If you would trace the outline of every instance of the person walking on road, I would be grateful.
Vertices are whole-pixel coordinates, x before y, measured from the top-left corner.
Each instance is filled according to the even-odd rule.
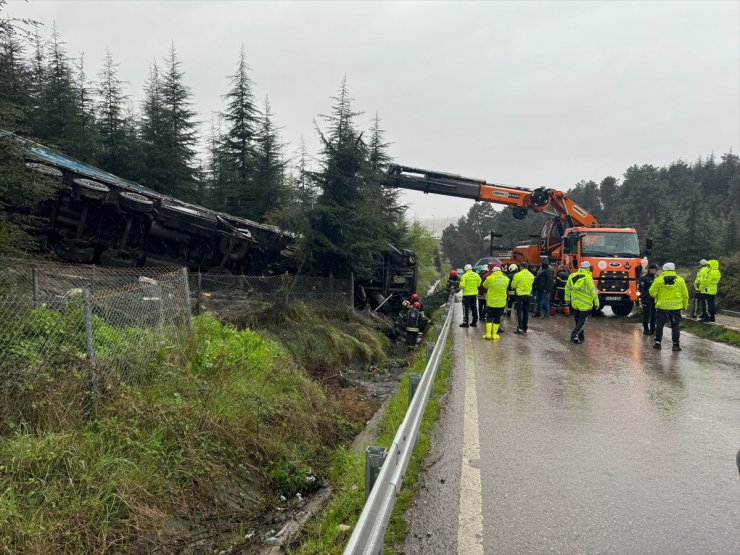
[[[715,312],[716,308],[715,299],[718,289],[718,284],[721,278],[718,261],[713,259],[707,262],[707,266],[708,270],[705,275],[701,283],[701,290],[706,306],[706,313],[702,318],[702,322],[715,322]]]
[[[522,263],[520,270],[514,276],[511,282],[511,287],[514,291],[516,298],[515,304],[517,313],[517,328],[516,333],[527,333],[528,326],[529,308],[534,279],[534,275],[528,270],[526,263]]]
[[[654,349],[661,349],[661,345],[664,326],[669,322],[671,329],[671,337],[673,344],[672,351],[681,351],[680,342],[680,329],[681,311],[688,309],[688,291],[684,279],[676,274],[674,263],[668,262],[663,265],[663,271],[655,280],[649,290],[649,294],[654,298],[657,311],[657,323],[656,327]]]
[[[593,309],[599,309],[599,301],[598,297],[591,273],[591,264],[587,261],[583,261],[578,271],[570,275],[566,283],[565,292],[565,303],[571,307],[575,320],[575,326],[571,333],[570,340],[572,343],[579,344],[585,341],[584,327],[587,319]]]
[[[486,303],[487,307],[486,322],[486,332],[482,338],[492,340],[500,340],[498,333],[502,316],[506,307],[509,281],[509,277],[505,276],[499,266],[494,266],[484,282],[482,286],[486,289]]]
[[[657,276],[658,265],[652,262],[648,267],[648,271],[639,278],[638,287],[640,294],[640,299],[643,310],[643,335],[651,335],[655,333],[656,325],[656,311],[655,302],[653,298],[649,293],[650,288]]]
[[[465,271],[460,279],[460,289],[462,290],[463,318],[463,323],[459,325],[464,328],[471,327],[477,327],[478,316],[477,305],[477,300],[478,288],[481,282],[480,276],[472,270],[472,265],[468,264],[464,268]],[[472,313],[472,321],[469,325],[469,313]]]
[[[703,319],[708,316],[705,298],[702,292],[702,283],[709,271],[706,258],[699,261],[699,267],[694,282],[694,308],[692,316]]]
[[[540,316],[544,318],[550,318],[550,304],[554,281],[552,270],[548,260],[543,259],[540,268],[535,277],[534,288],[536,292],[535,307],[535,317]]]

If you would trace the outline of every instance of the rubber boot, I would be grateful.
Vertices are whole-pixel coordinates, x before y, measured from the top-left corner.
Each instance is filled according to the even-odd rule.
[[[672,352],[673,351],[681,351],[680,343],[678,342],[673,342]]]
[[[484,335],[483,334],[483,339],[484,339],[488,340],[493,339],[492,334],[492,330],[493,324],[491,323],[486,323],[486,331]]]
[[[492,339],[495,340],[499,340],[500,336],[498,334],[499,329],[500,325],[498,324],[492,324]]]

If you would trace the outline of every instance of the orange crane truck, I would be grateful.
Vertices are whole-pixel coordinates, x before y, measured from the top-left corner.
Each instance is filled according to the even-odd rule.
[[[458,175],[396,165],[390,165],[385,181],[388,186],[505,205],[511,209],[514,219],[525,219],[529,209],[550,215],[540,233],[538,244],[525,244],[514,247],[509,261],[536,264],[545,256],[554,266],[563,265],[571,272],[576,271],[584,260],[591,263],[594,281],[598,290],[601,307],[609,305],[616,315],[628,316],[638,298],[637,281],[642,271],[640,246],[636,229],[603,225],[590,213],[578,205],[563,192],[553,189],[538,188],[533,190],[505,185],[492,184],[482,180],[463,177]],[[652,240],[648,240],[646,254],[650,254]]]

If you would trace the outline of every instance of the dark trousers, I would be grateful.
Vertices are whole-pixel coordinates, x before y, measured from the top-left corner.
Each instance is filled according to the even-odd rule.
[[[705,314],[708,314],[710,321],[715,321],[715,295],[709,294],[703,294],[705,302]]]
[[[529,306],[531,297],[528,295],[517,295],[516,298],[517,320],[518,328],[524,331],[528,329]]]
[[[486,317],[488,323],[500,324],[502,316],[506,307],[487,307]]]
[[[468,296],[463,296],[462,300],[463,310],[463,323],[468,323],[469,312],[472,312],[472,323],[477,323],[478,319],[477,300],[477,295],[470,295]]]
[[[549,292],[545,291],[538,291],[537,293],[536,308],[535,313],[540,314],[545,318],[550,318],[550,296]]]
[[[707,310],[706,295],[699,292],[695,292],[695,298],[696,302],[695,313],[697,317],[707,317]]]
[[[656,327],[656,312],[655,303],[649,301],[647,302],[643,301],[643,326],[645,331],[655,331]]]
[[[571,341],[577,338],[582,341],[585,340],[584,328],[586,323],[587,319],[591,313],[591,310],[583,311],[572,309],[572,311],[575,321],[575,326],[571,333]]]
[[[655,341],[659,343],[662,339],[664,326],[668,323],[671,328],[671,338],[673,342],[678,342],[680,337],[680,331],[679,324],[681,320],[681,310],[669,310],[657,309],[657,325],[655,335]]]
[[[478,313],[481,320],[485,320],[487,312],[486,311],[487,306],[485,298],[481,299],[482,298],[478,298]]]

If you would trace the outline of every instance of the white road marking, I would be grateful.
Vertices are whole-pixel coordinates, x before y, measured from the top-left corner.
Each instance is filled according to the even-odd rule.
[[[482,541],[482,508],[480,458],[480,447],[476,379],[472,340],[468,336],[465,340],[465,371],[464,428],[459,511],[458,546],[457,551],[459,555],[480,555],[484,553]]]

